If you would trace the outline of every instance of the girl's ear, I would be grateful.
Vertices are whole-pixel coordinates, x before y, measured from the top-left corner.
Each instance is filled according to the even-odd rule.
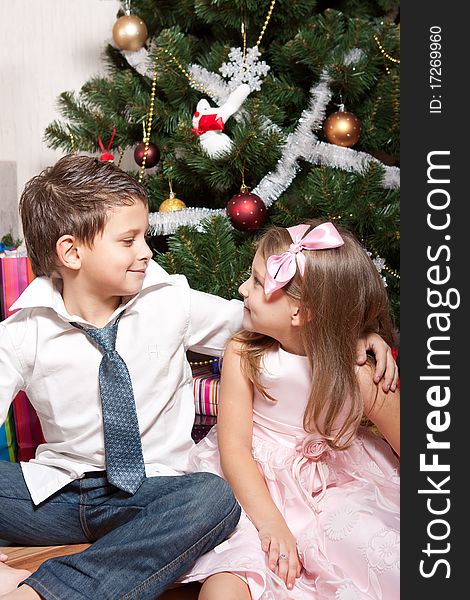
[[[56,243],[56,251],[60,266],[63,266],[69,269],[76,270],[80,269],[81,265],[81,261],[78,244],[75,237],[69,234],[65,234],[58,239]]]
[[[300,310],[300,306],[297,302],[293,302],[292,304],[291,317],[291,325],[294,327],[304,326],[304,319],[303,315]]]

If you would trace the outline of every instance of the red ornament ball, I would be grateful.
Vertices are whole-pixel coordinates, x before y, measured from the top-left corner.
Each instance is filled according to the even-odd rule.
[[[239,230],[252,230],[257,229],[262,226],[266,218],[267,214],[266,206],[262,200],[258,195],[246,192],[242,192],[232,197],[229,201],[226,208],[226,213],[234,227]]]
[[[152,168],[157,164],[160,159],[160,152],[157,146],[153,143],[149,143],[148,151],[146,157],[145,168]],[[139,166],[142,166],[145,149],[145,143],[142,142],[135,147],[134,154],[134,158],[136,162]]]

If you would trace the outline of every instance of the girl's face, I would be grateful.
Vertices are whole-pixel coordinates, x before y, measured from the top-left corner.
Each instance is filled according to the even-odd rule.
[[[243,328],[249,331],[263,334],[278,340],[286,351],[297,351],[298,327],[294,327],[298,320],[299,303],[289,296],[281,289],[267,295],[264,291],[264,284],[266,269],[265,261],[257,251],[252,263],[252,270],[250,278],[239,287],[239,292],[244,300],[244,307]]]

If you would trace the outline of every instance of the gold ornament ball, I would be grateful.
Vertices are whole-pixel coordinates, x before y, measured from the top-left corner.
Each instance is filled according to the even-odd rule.
[[[163,201],[159,208],[159,212],[178,211],[187,208],[186,204],[181,200],[175,197],[170,197]]]
[[[115,23],[112,30],[112,37],[117,47],[122,50],[136,51],[143,47],[144,44],[148,37],[148,31],[146,25],[142,19],[135,15],[127,15],[119,18]]]
[[[345,147],[349,147],[353,146],[359,141],[361,129],[360,121],[357,118],[353,113],[345,111],[337,111],[329,116],[325,122],[323,127],[324,133],[328,141],[333,144]]]

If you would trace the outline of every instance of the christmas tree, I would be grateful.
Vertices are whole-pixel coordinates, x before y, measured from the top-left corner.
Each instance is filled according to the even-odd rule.
[[[109,75],[88,81],[79,92],[63,92],[58,100],[63,120],[51,124],[45,132],[48,145],[68,151],[101,153],[121,165],[122,152],[132,152],[136,162],[132,174],[143,182],[149,192],[151,245],[156,249],[156,260],[169,271],[184,273],[192,287],[230,298],[238,297],[237,288],[249,271],[255,240],[270,223],[289,226],[317,216],[348,226],[361,240],[385,280],[397,326],[399,307],[399,3],[395,0],[348,0],[328,3],[311,0],[135,0],[123,3],[105,52]]]

